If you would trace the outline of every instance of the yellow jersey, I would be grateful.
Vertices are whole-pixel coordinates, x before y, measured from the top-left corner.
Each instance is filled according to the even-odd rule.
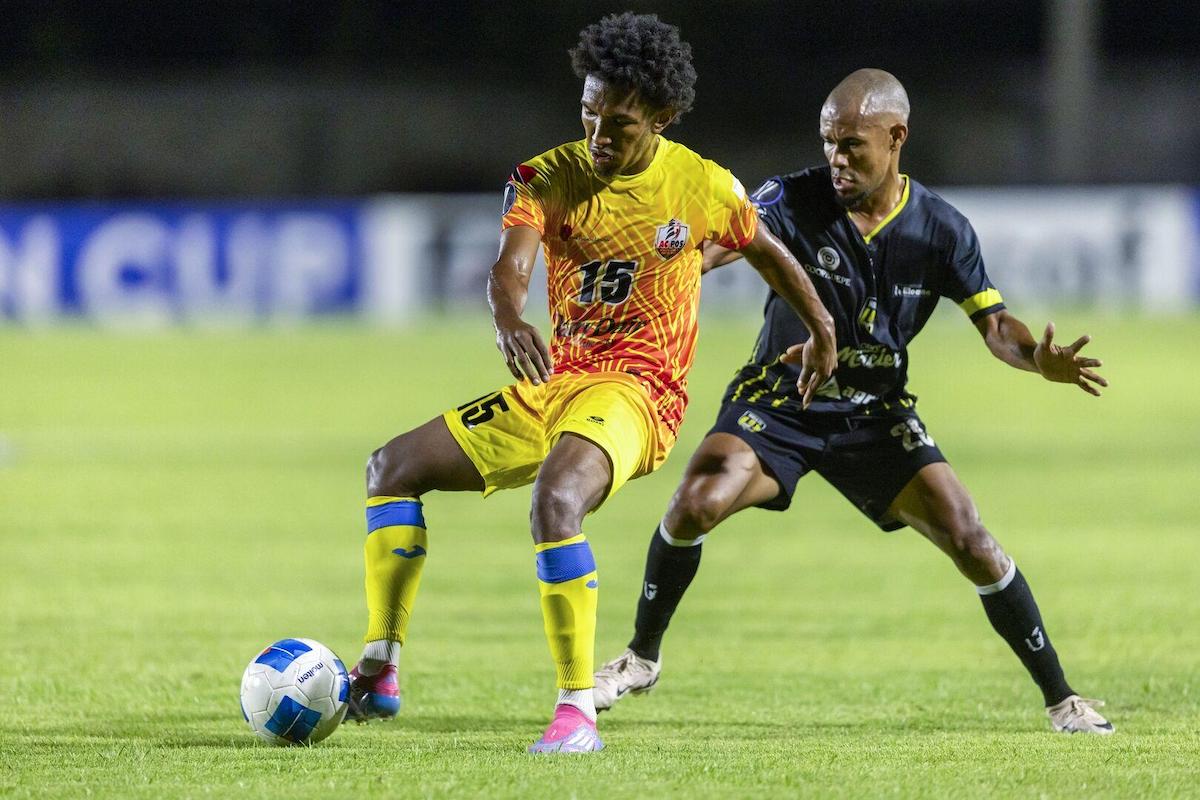
[[[755,237],[758,218],[742,186],[729,171],[660,135],[650,166],[636,175],[601,176],[595,171],[585,140],[565,144],[517,166],[505,188],[502,229],[522,225],[536,229],[541,236],[546,265],[552,330],[551,351],[556,373],[626,372],[638,378],[647,388],[660,420],[674,437],[687,407],[686,376],[693,362],[696,343],[703,241],[710,240],[727,248],[741,249]]]

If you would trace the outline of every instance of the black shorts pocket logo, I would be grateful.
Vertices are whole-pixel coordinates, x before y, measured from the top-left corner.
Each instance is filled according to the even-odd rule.
[[[890,431],[892,437],[900,437],[905,451],[910,452],[922,446],[935,446],[934,440],[929,435],[917,419],[910,418],[893,426]]]

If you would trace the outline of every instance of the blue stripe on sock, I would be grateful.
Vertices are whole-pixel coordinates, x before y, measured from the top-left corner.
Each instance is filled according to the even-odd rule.
[[[368,534],[382,527],[399,526],[403,525],[408,526],[426,527],[422,512],[421,503],[414,501],[398,501],[378,506],[368,507],[366,513]]]
[[[547,583],[561,583],[578,578],[596,570],[596,564],[589,544],[585,541],[569,545],[545,550],[536,554],[538,579]]]

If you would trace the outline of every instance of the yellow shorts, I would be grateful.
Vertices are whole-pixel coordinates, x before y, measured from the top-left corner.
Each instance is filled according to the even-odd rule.
[[[614,473],[606,499],[613,494],[627,481],[653,471],[665,461],[675,439],[659,422],[647,390],[632,376],[619,372],[553,375],[549,382],[536,386],[524,381],[459,406],[443,415],[451,433],[485,480],[484,497],[500,489],[516,488],[534,482],[541,465],[562,434],[570,432],[593,442],[607,454]]]

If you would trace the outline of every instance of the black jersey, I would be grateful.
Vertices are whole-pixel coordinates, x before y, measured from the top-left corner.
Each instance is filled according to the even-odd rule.
[[[1001,296],[986,275],[975,232],[965,217],[940,197],[906,176],[901,202],[870,234],[863,236],[835,197],[828,166],[769,179],[752,196],[764,224],[797,257],[834,320],[838,349],[838,365],[832,378],[819,390],[807,413],[840,414],[872,414],[883,408],[912,405],[913,397],[906,392],[907,346],[928,320],[941,296],[949,297],[974,320],[1004,308]],[[795,385],[799,370],[777,360],[788,346],[808,339],[808,330],[784,299],[772,291],[765,304],[765,319],[752,357],[730,384],[725,400],[799,411],[801,404]]]

